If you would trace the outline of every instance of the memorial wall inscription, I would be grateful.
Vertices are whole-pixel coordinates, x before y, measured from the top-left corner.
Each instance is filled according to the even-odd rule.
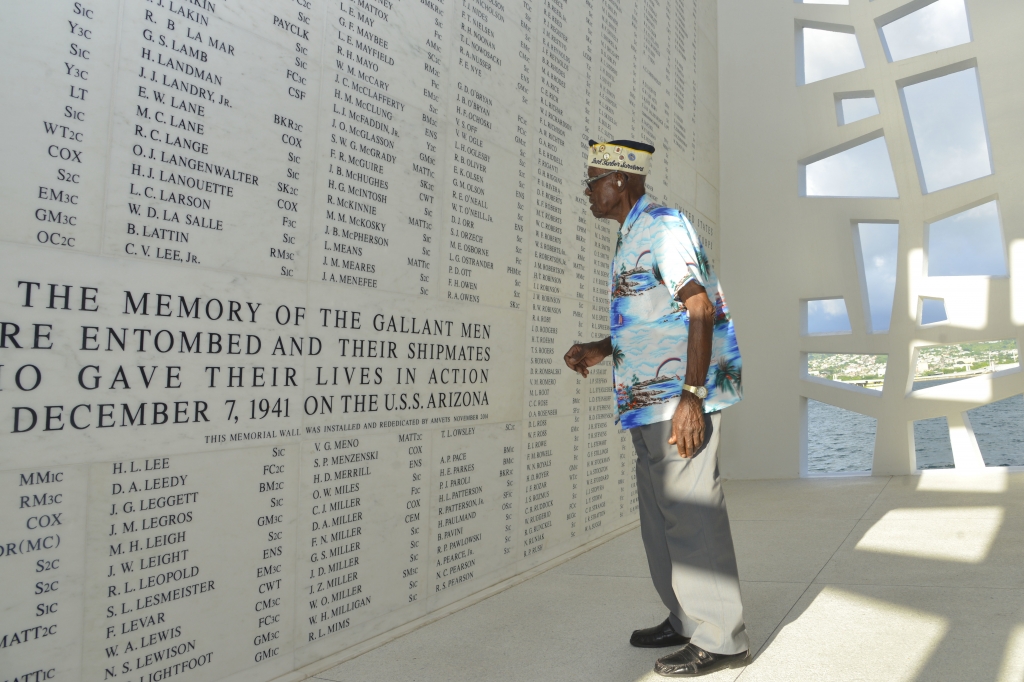
[[[529,0],[57,0],[13,5],[0,28],[3,90],[0,242],[0,577],[0,679],[23,682],[268,680],[308,675],[351,647],[479,592],[637,520],[631,440],[618,429],[609,363],[584,380],[565,369],[560,357],[572,342],[607,336],[608,277],[617,226],[592,218],[582,185],[588,138],[636,137],[659,147],[648,190],[689,214],[713,261],[717,260],[717,103],[701,96],[715,91],[714,4],[703,0]]]

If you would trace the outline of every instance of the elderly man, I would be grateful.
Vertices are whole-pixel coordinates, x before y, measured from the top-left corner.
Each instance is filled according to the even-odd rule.
[[[622,428],[629,429],[637,455],[636,472],[641,530],[654,586],[670,614],[662,624],[633,632],[630,643],[638,647],[686,646],[656,661],[655,671],[665,676],[696,676],[749,662],[749,645],[744,625],[737,567],[717,461],[721,410],[741,399],[741,363],[732,322],[716,276],[689,221],[678,210],[657,205],[645,193],[645,177],[649,173],[654,146],[625,140],[597,143],[591,140],[586,191],[594,217],[614,220],[620,224],[610,276],[610,336],[602,341],[574,344],[563,357],[569,368],[586,377],[591,367],[611,355],[618,410]]]

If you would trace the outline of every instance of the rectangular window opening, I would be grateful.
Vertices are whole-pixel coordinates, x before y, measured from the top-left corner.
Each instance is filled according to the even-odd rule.
[[[836,354],[808,353],[806,357],[807,376],[841,384],[845,387],[858,387],[882,391],[888,355]]]
[[[916,0],[875,19],[886,54],[890,63],[943,49],[971,42],[971,34],[965,0]]]
[[[968,411],[967,415],[986,466],[1024,466],[1024,395],[1015,395]]]
[[[1019,353],[1016,338],[996,341],[934,345],[918,347],[916,351],[916,363],[912,390],[916,391],[982,375],[1019,369]]]
[[[797,81],[800,86],[864,68],[865,64],[852,26],[836,25],[817,22],[798,22],[796,28]]]
[[[944,276],[978,276],[1005,277],[1008,273],[1000,215],[997,201],[991,200],[969,209],[926,225],[927,263],[927,275],[931,277]]]
[[[946,417],[928,419],[915,421],[913,425],[916,470],[943,469],[951,469],[955,467],[948,424]]]
[[[798,162],[798,180],[801,196],[814,197],[854,197],[895,198],[899,195],[885,139],[880,130]]]
[[[813,475],[836,473],[871,472],[877,423],[876,419],[823,402],[806,399],[806,441],[807,473]]]
[[[840,126],[845,125],[877,115],[880,111],[873,91],[862,91],[858,92],[839,93],[835,95],[837,118],[837,122]]]
[[[850,334],[852,330],[844,298],[827,298],[825,299],[807,300],[802,302],[803,332],[806,335]]]
[[[931,193],[993,174],[990,150],[977,69],[972,62],[957,65],[897,82],[923,193]]]
[[[889,331],[895,294],[897,270],[899,225],[892,222],[857,222],[855,226],[855,252],[868,325],[868,332],[873,333],[884,333]]]
[[[920,297],[919,319],[919,324],[923,326],[927,325],[938,324],[942,322],[946,322],[948,318],[945,309],[944,300],[939,298],[934,298]]]

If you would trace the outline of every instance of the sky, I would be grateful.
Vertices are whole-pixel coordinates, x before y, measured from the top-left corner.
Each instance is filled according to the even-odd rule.
[[[874,97],[859,97],[857,98],[845,98],[841,100],[843,124],[847,124],[873,116],[879,113],[877,102]]]
[[[992,170],[976,69],[972,68],[905,87],[903,93],[912,129],[912,136],[924,176],[925,191],[931,192],[992,174]]]
[[[928,225],[927,235],[928,243],[928,276],[963,276],[974,275],[1007,276],[1007,267],[997,203],[992,201]]]
[[[851,332],[851,327],[844,298],[807,301],[808,325],[808,334],[847,333]]]
[[[899,225],[892,223],[859,223],[857,232],[860,244],[864,271],[862,275],[867,288],[871,325],[871,331],[875,333],[889,331],[896,283]]]
[[[808,28],[804,28],[802,32],[803,36],[804,64],[804,83],[811,83],[862,68],[864,64],[855,34]]]
[[[851,149],[832,155],[806,166],[806,196],[855,197],[898,197],[897,187],[884,137],[878,137]]]
[[[930,324],[947,320],[943,299],[929,298],[923,298],[922,305],[921,324]]]
[[[967,43],[971,41],[968,19],[964,0],[939,0],[882,27],[882,33],[892,61],[896,61],[957,45]]]

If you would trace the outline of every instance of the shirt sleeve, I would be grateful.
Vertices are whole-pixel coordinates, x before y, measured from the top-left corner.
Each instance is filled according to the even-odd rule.
[[[695,281],[707,290],[713,278],[708,259],[692,227],[686,217],[673,211],[673,215],[661,215],[651,224],[652,250],[656,277],[665,284],[673,297],[689,282]]]

